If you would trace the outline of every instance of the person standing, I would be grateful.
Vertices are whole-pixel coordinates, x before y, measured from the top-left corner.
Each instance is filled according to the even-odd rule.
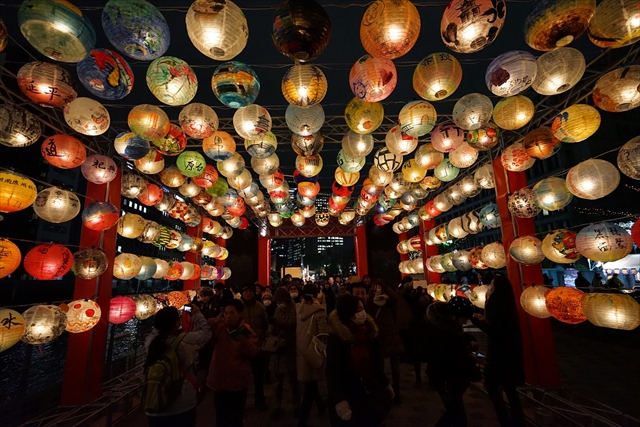
[[[578,272],[577,274],[577,278],[575,280],[575,287],[580,288],[587,288],[590,286],[590,282],[583,276],[582,272]]]
[[[302,286],[299,282],[298,279],[293,279],[289,285],[288,287],[288,291],[295,305],[296,304],[300,302],[301,302],[301,297],[300,295],[302,290]]]
[[[241,314],[244,321],[248,324],[258,337],[258,343],[261,349],[264,343],[269,325],[265,306],[260,302],[256,301],[255,296],[255,285],[246,285],[242,291],[242,301],[244,305],[244,309]],[[251,361],[254,380],[254,395],[255,407],[261,411],[267,410],[264,389],[266,361],[265,354],[261,352]]]
[[[606,287],[608,288],[620,290],[625,288],[625,284],[621,281],[618,274],[614,273],[607,281],[606,283]]]
[[[595,288],[598,288],[603,287],[603,281],[602,276],[598,273],[596,273],[591,283],[591,286]]]
[[[320,290],[323,294],[326,302],[326,313],[330,313],[335,310],[336,300],[336,296],[333,291],[333,290],[329,281],[326,281],[322,286]]]
[[[207,319],[214,318],[221,314],[221,310],[218,298],[215,297],[214,290],[210,287],[202,287],[199,288],[195,299],[193,303],[198,306],[202,315]]]
[[[485,316],[479,315],[471,319],[474,324],[487,334],[487,353],[484,371],[485,387],[494,407],[501,427],[525,427],[525,419],[518,393],[516,387],[524,382],[524,373],[522,340],[516,303],[511,283],[506,277],[497,274],[492,281],[485,305]],[[510,408],[510,415],[504,402],[503,392],[506,394]]]

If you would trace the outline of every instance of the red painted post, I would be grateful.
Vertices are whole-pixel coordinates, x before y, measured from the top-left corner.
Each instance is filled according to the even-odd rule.
[[[94,299],[101,308],[102,315],[100,320],[96,326],[87,332],[69,335],[65,366],[61,401],[61,405],[80,405],[88,403],[102,395],[103,372],[108,331],[108,317],[112,292],[112,268],[116,250],[117,227],[115,226],[103,232],[94,231],[82,226],[80,241],[80,247],[100,247],[105,252],[110,266],[105,273],[93,280],[86,280],[75,278],[74,299]],[[87,184],[85,206],[94,201],[107,201],[119,209],[121,205],[121,171],[119,170],[116,178],[106,185]]]
[[[258,273],[257,275],[258,281],[262,286],[268,287],[270,285],[271,261],[270,253],[271,247],[271,239],[268,237],[258,236]]]
[[[518,308],[523,341],[525,371],[527,382],[534,385],[547,387],[560,385],[560,380],[551,325],[549,319],[541,319],[528,315],[522,308],[519,303],[523,283],[529,284],[533,283],[542,284],[542,270],[540,265],[526,267],[515,262],[511,257],[507,256],[507,273],[512,284]],[[507,207],[509,194],[527,186],[526,174],[522,172],[507,172],[500,161],[495,161],[493,165],[496,185],[496,199],[502,224],[503,242],[506,252],[516,236],[525,236],[529,234],[535,234],[535,224],[533,218],[513,218]]]
[[[185,260],[194,264],[201,265],[201,252],[193,253],[195,252],[187,251],[185,253]],[[192,290],[197,289],[200,285],[200,277],[195,278],[197,279],[191,280],[183,280],[183,290]],[[202,238],[202,226],[197,227],[187,227],[187,234],[193,238]]]
[[[356,265],[356,269],[357,275],[361,278],[368,274],[368,255],[367,248],[366,227],[364,224],[356,226],[356,234],[354,240],[355,245]]]

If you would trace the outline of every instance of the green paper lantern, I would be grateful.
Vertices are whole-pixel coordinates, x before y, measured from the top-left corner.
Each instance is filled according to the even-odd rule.
[[[194,177],[200,175],[204,170],[206,166],[206,161],[204,157],[200,153],[193,151],[184,151],[177,157],[176,165],[182,174],[188,177]]]

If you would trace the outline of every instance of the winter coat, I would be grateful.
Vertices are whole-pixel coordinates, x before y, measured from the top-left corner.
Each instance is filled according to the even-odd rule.
[[[296,327],[297,323],[296,312],[296,305],[291,301],[286,307],[277,307],[274,316],[273,324],[270,329],[270,333],[279,337],[279,349],[271,358],[273,365],[272,372],[276,374],[280,374],[292,372],[296,371]]]
[[[332,289],[330,287],[328,288],[323,288],[322,291],[323,294],[326,302],[326,313],[331,313],[334,309],[335,311],[336,301],[336,297]]]
[[[383,306],[374,305],[373,295],[367,300],[366,309],[367,313],[371,315],[374,320],[379,332],[378,336],[380,352],[383,357],[394,355],[398,355],[404,353],[404,347],[402,342],[397,324],[396,317],[397,303],[398,299],[395,293],[393,291],[386,293],[389,297]]]
[[[397,311],[396,322],[399,330],[404,331],[408,330],[411,324],[412,320],[412,310],[410,302],[410,291],[406,292],[402,287],[397,290]]]
[[[268,320],[265,306],[254,299],[248,301],[242,300],[245,306],[244,310],[241,314],[242,319],[251,326],[251,329],[255,332],[258,337],[260,347],[263,344],[268,330]]]
[[[298,376],[298,381],[315,381],[319,380],[324,370],[324,365],[317,369],[312,366],[306,359],[304,355],[313,337],[321,333],[325,334],[328,332],[326,311],[322,306],[316,303],[311,304],[297,303],[296,308],[297,325],[296,328],[296,343],[297,355],[296,360]]]

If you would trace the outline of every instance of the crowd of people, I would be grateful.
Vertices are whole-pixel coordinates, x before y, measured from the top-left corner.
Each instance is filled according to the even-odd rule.
[[[249,283],[240,289],[219,283],[212,287],[200,287],[192,304],[185,307],[182,323],[177,309],[170,307],[161,309],[155,316],[155,331],[148,339],[147,371],[151,372],[175,354],[182,381],[164,406],[156,404],[164,399],[147,398],[147,413],[150,426],[195,425],[196,408],[206,388],[213,392],[217,427],[242,426],[249,386],[253,386],[255,408],[264,411],[271,410],[271,419],[294,416],[299,427],[307,427],[314,405],[320,418],[327,412],[331,426],[382,426],[393,405],[401,405],[400,363],[411,363],[415,373],[415,388],[423,387],[423,367],[429,384],[439,395],[446,410],[435,426],[467,426],[463,395],[472,382],[484,381],[501,426],[524,426],[525,422],[516,387],[524,381],[521,340],[517,309],[512,288],[507,278],[498,275],[492,279],[485,310],[478,310],[463,296],[452,297],[447,303],[434,301],[424,288],[415,286],[411,277],[405,277],[396,288],[366,276],[361,279],[355,276],[343,281],[339,276],[306,283],[289,275],[272,287]],[[477,341],[463,330],[471,322],[486,333],[488,346],[486,357],[479,358]],[[283,407],[285,379],[290,389],[293,414],[286,414]],[[264,386],[273,386],[273,400],[268,408]],[[163,389],[149,382],[147,396]],[[320,390],[319,381],[326,378],[326,396]],[[388,360],[391,376],[387,378],[384,367]],[[505,406],[504,394],[510,407]]]

